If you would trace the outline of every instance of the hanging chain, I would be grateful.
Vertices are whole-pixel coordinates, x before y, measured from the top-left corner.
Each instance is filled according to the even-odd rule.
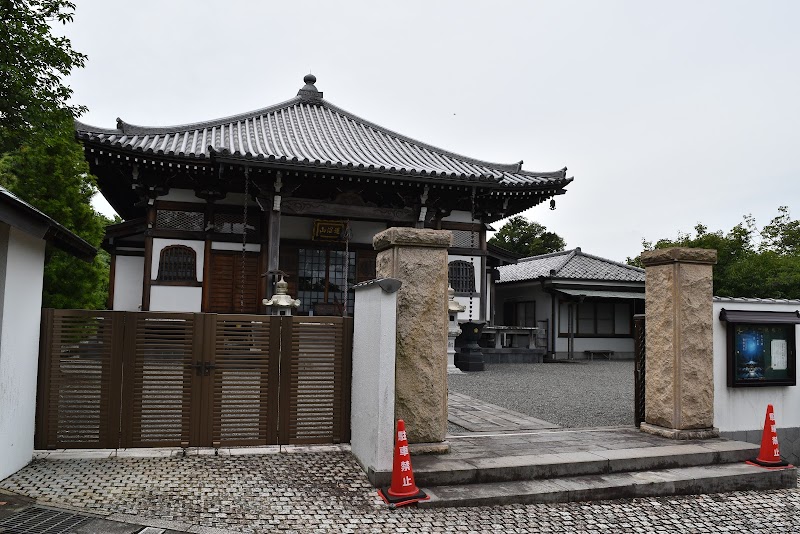
[[[241,270],[240,273],[240,313],[244,313],[244,301],[245,279],[246,248],[247,240],[248,207],[249,193],[249,170],[245,168],[245,179],[244,198],[243,217],[242,240]]]
[[[349,243],[352,236],[349,219],[346,224],[344,235],[345,239],[345,254],[344,277],[344,294],[343,298],[344,304],[342,317],[348,317],[349,293],[349,266],[350,268],[349,259]]]
[[[473,279],[470,284],[469,311],[469,319],[472,320],[473,316],[474,279],[475,274],[474,255],[474,251],[476,247],[476,233],[474,228],[475,222],[475,202],[476,190],[473,186],[471,200],[471,219],[472,227],[470,230],[470,238],[472,253],[470,257],[470,263],[472,267],[472,273]]]

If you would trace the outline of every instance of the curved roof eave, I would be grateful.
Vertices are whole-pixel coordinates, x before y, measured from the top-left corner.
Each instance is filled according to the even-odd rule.
[[[414,139],[362,118],[327,101],[314,85],[316,77],[309,75],[304,78],[306,84],[294,98],[265,108],[211,120],[171,126],[144,126],[129,124],[117,118],[117,129],[99,128],[75,121],[76,137],[84,143],[108,147],[130,154],[157,157],[166,157],[189,162],[199,162],[213,158],[307,166],[317,169],[355,170],[421,178],[427,180],[493,185],[497,189],[523,191],[548,191],[566,186],[573,179],[566,177],[567,167],[554,171],[538,172],[522,170],[522,161],[509,164],[489,162],[455,153]]]

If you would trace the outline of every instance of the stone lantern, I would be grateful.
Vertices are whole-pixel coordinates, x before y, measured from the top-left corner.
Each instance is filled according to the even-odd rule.
[[[288,295],[288,284],[284,279],[282,274],[279,281],[276,284],[276,293],[269,299],[263,299],[263,303],[265,306],[272,307],[274,315],[288,316],[292,316],[292,309],[299,307],[302,301],[296,299],[292,299],[290,295]]]
[[[447,370],[448,374],[460,374],[462,371],[456,367],[454,362],[455,354],[455,340],[461,333],[461,328],[457,321],[457,314],[465,310],[465,306],[458,303],[455,299],[455,293],[452,287],[448,286],[448,317],[449,315],[448,332],[447,357],[448,359]]]

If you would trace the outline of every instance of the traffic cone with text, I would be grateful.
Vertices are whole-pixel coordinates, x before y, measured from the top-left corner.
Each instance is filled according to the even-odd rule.
[[[758,457],[747,462],[751,464],[769,468],[777,468],[790,467],[790,464],[782,459],[780,455],[777,432],[777,428],[773,406],[772,404],[768,404],[766,414],[760,451]]]
[[[397,507],[429,499],[426,493],[420,490],[415,484],[404,421],[402,419],[397,422],[393,460],[392,482],[390,488],[379,488],[378,493],[383,500],[392,507]]]

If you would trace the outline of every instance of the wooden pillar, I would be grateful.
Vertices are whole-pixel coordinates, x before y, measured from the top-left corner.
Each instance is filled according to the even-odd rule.
[[[146,217],[147,227],[145,234],[144,269],[143,270],[143,287],[141,311],[149,311],[150,305],[151,279],[152,264],[153,244],[152,230],[155,224],[156,218],[156,209],[153,205],[149,205]]]
[[[281,202],[282,198],[280,194],[283,185],[282,178],[282,173],[278,170],[274,186],[275,194],[274,192],[273,203],[268,215],[268,230],[267,255],[266,262],[267,272],[274,271],[279,269],[280,245]],[[267,298],[271,297],[274,291],[273,280],[268,275],[267,288]]]
[[[268,260],[269,256],[269,242],[270,212],[265,211],[261,213],[260,222],[260,249],[258,261],[258,300],[257,302],[260,313],[266,313],[266,306],[263,305],[263,300],[271,297],[271,281],[267,273],[270,269]]]

